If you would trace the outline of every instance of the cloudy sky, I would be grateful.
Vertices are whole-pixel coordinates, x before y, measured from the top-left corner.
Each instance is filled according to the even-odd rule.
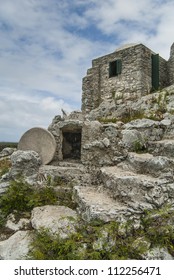
[[[0,0],[0,141],[18,141],[25,131],[36,126],[47,128],[55,115],[61,114],[61,107],[67,112],[81,109],[81,95],[82,79],[86,74],[87,69],[91,67],[91,60],[102,55],[112,52],[117,48],[127,43],[142,43],[168,60],[171,45],[174,41],[174,0],[51,0]]]

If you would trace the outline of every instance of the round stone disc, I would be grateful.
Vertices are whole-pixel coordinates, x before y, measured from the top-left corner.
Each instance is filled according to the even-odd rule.
[[[47,130],[42,128],[36,127],[34,128],[32,128],[24,133],[20,140],[18,144],[18,149],[21,150],[32,150],[38,153],[40,156],[43,164],[48,164],[53,158],[55,154],[56,150],[56,142],[54,136]]]

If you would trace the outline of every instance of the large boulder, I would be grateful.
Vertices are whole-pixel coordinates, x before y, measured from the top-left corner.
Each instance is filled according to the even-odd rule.
[[[75,211],[69,208],[64,206],[47,205],[45,206],[39,207],[35,207],[32,212],[31,219],[31,223],[33,228],[37,230],[44,229],[48,229],[51,235],[60,234],[58,235],[62,238],[66,238],[71,234],[75,232],[75,227],[77,224],[77,215]]]
[[[41,160],[39,155],[37,152],[33,151],[26,151],[18,150],[12,154],[11,159],[12,166],[9,172],[10,177],[14,178],[18,176],[22,176],[26,177],[31,176],[37,173],[41,164]]]

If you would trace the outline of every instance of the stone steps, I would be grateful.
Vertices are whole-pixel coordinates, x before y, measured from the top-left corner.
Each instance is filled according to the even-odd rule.
[[[149,142],[148,145],[148,151],[154,155],[157,156],[157,155],[164,156],[171,158],[174,158],[174,140],[172,139],[162,139],[164,140]]]
[[[85,221],[97,220],[101,220],[105,222],[112,221],[117,221],[122,222],[125,220],[125,216],[127,212],[127,208],[124,204],[117,201],[116,201],[108,195],[107,191],[102,188],[100,189],[99,187],[95,186],[75,186],[73,190],[74,194],[73,193],[73,198],[78,205],[77,211]]]
[[[116,200],[125,203],[134,202],[138,201],[144,203],[149,203],[150,201],[154,204],[156,199],[157,204],[160,204],[161,193],[167,184],[173,183],[173,178],[164,178],[164,179],[152,177],[151,175],[138,174],[133,172],[122,169],[121,167],[114,166],[110,167],[101,168],[101,178],[103,182],[104,188],[107,189],[111,197]]]
[[[88,182],[88,185],[91,181],[91,177],[89,173],[87,173],[85,167],[81,164],[76,165],[78,166],[74,166],[69,164],[69,166],[60,166],[46,165],[42,165],[39,169],[39,174],[41,178],[43,177],[48,178],[49,175],[53,180],[59,177],[60,178],[66,182],[72,182],[78,184],[82,184],[86,182]]]
[[[152,177],[156,177],[163,178],[167,176],[173,176],[174,164],[174,160],[170,158],[163,156],[153,156],[152,154],[146,153],[140,154],[132,152],[129,152],[126,160],[122,163],[118,165],[117,166],[122,168],[123,170],[132,171],[139,174],[148,174],[152,176]]]

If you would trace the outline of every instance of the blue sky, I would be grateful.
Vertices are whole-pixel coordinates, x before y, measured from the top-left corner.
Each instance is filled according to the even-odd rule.
[[[111,52],[122,45],[129,43],[143,43],[161,56],[168,60],[171,45],[174,41],[174,0],[70,0],[0,0],[0,141],[18,141],[24,132],[30,128],[38,126],[47,128],[55,115],[61,114],[61,108],[68,112],[81,108],[82,79],[86,74],[87,69],[91,67],[91,60]]]

